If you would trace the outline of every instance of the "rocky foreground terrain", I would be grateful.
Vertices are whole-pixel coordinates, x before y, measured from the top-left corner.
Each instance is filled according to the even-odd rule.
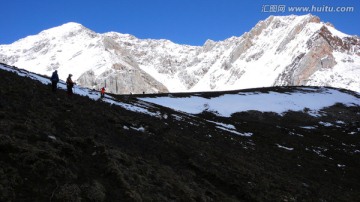
[[[280,115],[276,113],[255,111],[246,111],[223,117],[209,111],[198,114],[189,114],[146,102],[138,99],[142,97],[155,97],[160,95],[134,95],[130,96],[114,95],[116,100],[129,106],[147,106],[147,110],[158,115],[156,116],[129,110],[119,106],[77,95],[69,98],[62,89],[53,95],[50,85],[46,85],[27,77],[20,77],[12,72],[0,70],[0,201],[360,201],[360,107],[338,104],[321,110],[322,116],[311,116],[306,110],[299,112],[290,111]],[[220,122],[234,125],[237,130],[251,132],[251,136],[240,136],[222,129],[212,122]],[[246,91],[289,93],[297,87],[273,87]],[[205,98],[221,94],[221,92],[197,93]],[[160,96],[182,97],[193,94],[164,94]],[[359,94],[349,91],[340,90],[354,96],[360,99]]]

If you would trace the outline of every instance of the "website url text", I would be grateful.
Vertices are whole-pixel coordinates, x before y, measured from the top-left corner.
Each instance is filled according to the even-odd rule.
[[[350,12],[354,12],[355,10],[355,8],[351,6],[337,7],[322,5],[324,6],[315,6],[315,5],[303,7],[304,6],[295,6],[277,5],[262,5],[261,12],[269,12],[273,13],[280,12],[329,12],[327,13],[336,12],[341,13]]]

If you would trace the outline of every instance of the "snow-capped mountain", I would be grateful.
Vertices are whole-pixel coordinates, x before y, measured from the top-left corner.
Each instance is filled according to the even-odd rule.
[[[271,16],[265,20],[258,23],[253,29],[239,37],[232,37],[223,41],[216,42],[209,39],[203,46],[178,45],[168,40],[139,39],[131,35],[112,32],[101,34],[94,33],[81,25],[74,23],[70,23],[44,31],[37,35],[28,37],[12,44],[0,46],[0,58],[3,62],[43,74],[50,75],[54,69],[58,69],[61,78],[65,79],[67,74],[73,73],[79,84],[87,87],[96,88],[106,85],[109,92],[122,93],[200,91],[226,90],[283,85],[313,85],[339,87],[360,92],[360,37],[347,35],[337,30],[329,23],[322,23],[318,17],[312,15],[292,16]]]
[[[117,93],[140,92],[162,92],[167,91],[166,87],[161,84],[139,68],[135,60],[124,50],[117,44],[107,36],[100,34],[94,32],[77,23],[68,23],[58,27],[43,31],[37,35],[24,38],[10,45],[4,45],[0,46],[0,55],[1,61],[41,74],[50,75],[57,68],[60,79],[65,80],[70,72],[80,85],[98,89],[103,86],[107,87],[109,92]]]

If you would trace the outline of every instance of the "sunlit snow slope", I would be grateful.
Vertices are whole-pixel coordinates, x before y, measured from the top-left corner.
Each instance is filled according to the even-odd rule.
[[[360,106],[360,99],[347,93],[342,92],[336,89],[322,88],[315,89],[310,87],[298,87],[294,92],[284,93],[274,92],[272,91],[263,93],[261,92],[242,92],[234,94],[224,94],[217,97],[205,98],[201,95],[197,96],[196,95],[188,97],[173,97],[141,98],[142,100],[192,114],[198,114],[206,111],[213,112],[221,116],[228,117],[235,113],[252,110],[264,112],[274,112],[280,114],[289,111],[307,111],[310,115],[319,116],[319,111],[324,108],[332,106],[337,103],[341,103],[347,106]]]

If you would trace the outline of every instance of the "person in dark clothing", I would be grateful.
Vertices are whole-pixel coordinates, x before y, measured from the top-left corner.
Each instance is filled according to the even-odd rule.
[[[69,96],[73,95],[72,87],[73,89],[73,87],[76,83],[72,81],[71,76],[72,78],[72,74],[69,74],[69,75],[66,81],[67,87],[67,93]]]
[[[52,83],[52,92],[53,92],[55,93],[57,89],[57,83],[59,82],[59,78],[57,72],[57,70],[55,70],[52,75],[50,79]]]

